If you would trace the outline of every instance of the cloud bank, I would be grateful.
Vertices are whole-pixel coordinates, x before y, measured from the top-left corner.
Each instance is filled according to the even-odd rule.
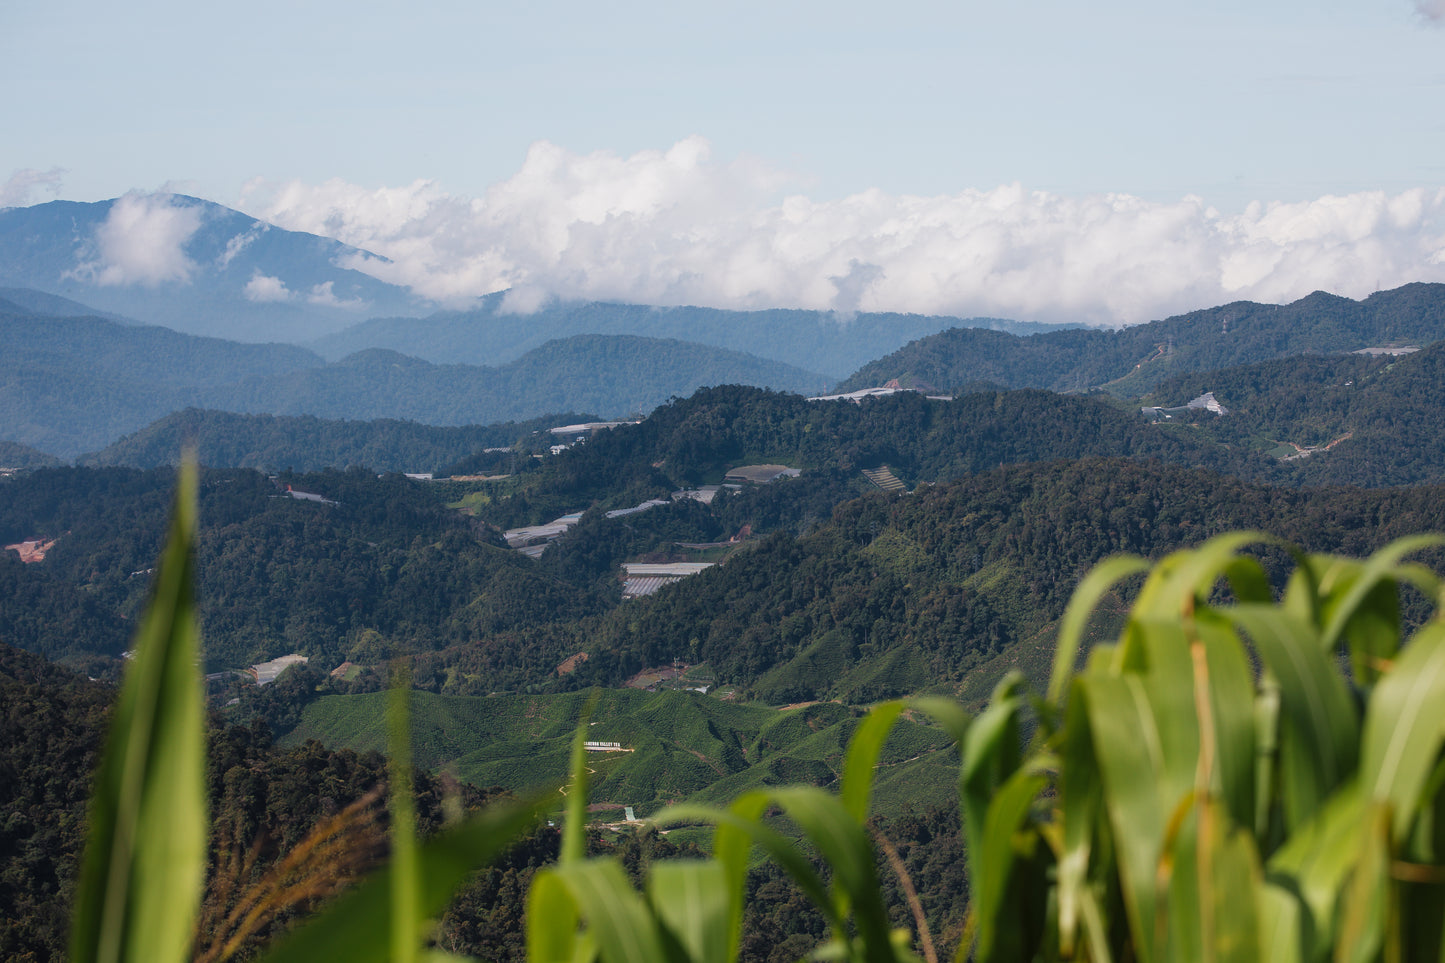
[[[53,197],[59,194],[65,171],[60,168],[53,168],[47,172],[34,169],[22,169],[14,172],[4,184],[0,184],[0,209],[11,207],[21,207],[30,205],[37,190],[47,193]]]
[[[176,203],[171,195],[132,192],[115,200],[106,218],[96,229],[93,247],[72,275],[105,286],[138,284],[152,286],[167,282],[188,282],[195,266],[185,254],[184,246],[201,225],[202,218],[200,208]]]
[[[453,195],[425,179],[403,187],[370,189],[335,180],[320,184],[251,182],[238,205],[250,214],[286,228],[328,235],[386,258],[358,258],[346,265],[451,305],[493,291],[510,290],[507,306],[526,312],[552,298],[734,308],[795,307],[841,312],[890,311],[1112,324],[1137,322],[1231,300],[1290,301],[1319,288],[1354,298],[1414,280],[1445,281],[1445,188],[1420,188],[1393,195],[1366,192],[1293,203],[1259,202],[1238,214],[1222,214],[1197,196],[1163,203],[1117,193],[1070,198],[1010,185],[932,197],[893,195],[874,189],[837,200],[811,200],[790,177],[753,161],[714,162],[703,139],[691,137],[662,152],[575,154],[543,141],[533,146],[517,174],[476,198]]]
[[[258,303],[269,303],[286,302],[292,299],[292,293],[288,290],[286,285],[280,278],[263,274],[259,270],[254,272],[251,278],[244,287],[243,292],[247,300]]]

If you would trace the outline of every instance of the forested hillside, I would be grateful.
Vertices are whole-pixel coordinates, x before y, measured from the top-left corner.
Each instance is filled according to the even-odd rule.
[[[547,618],[573,618],[597,610],[600,602],[590,591],[563,584],[521,556],[498,545],[494,535],[445,507],[418,483],[361,472],[284,475],[274,482],[250,470],[209,471],[203,476],[196,573],[208,667],[235,668],[295,651],[337,664],[351,655],[371,664],[401,654],[432,649]],[[0,507],[0,540],[6,543],[37,537],[57,539],[44,561],[19,573],[16,583],[54,600],[44,630],[33,633],[49,651],[68,655],[86,643],[66,640],[54,624],[65,599],[86,603],[69,618],[93,618],[92,605],[129,619],[141,606],[165,525],[172,474],[169,470],[50,469],[5,482]],[[27,621],[0,626],[0,641],[25,642]],[[114,654],[114,633],[84,637],[93,650]],[[290,498],[287,486],[325,498],[335,504]],[[15,571],[13,556],[0,571]],[[83,592],[64,596],[65,584]]]
[[[1411,284],[1357,301],[1317,292],[1286,306],[1240,302],[1116,330],[1068,330],[1021,338],[998,332],[959,328],[921,339],[862,367],[838,387],[843,391],[881,385],[894,378],[905,384],[950,391],[981,383],[1013,388],[1035,387],[1061,391],[1080,391],[1102,386],[1130,398],[1144,393],[1172,374],[1221,368],[1305,353],[1337,353],[1384,345],[1425,345],[1445,337],[1445,284]]]
[[[457,665],[462,671],[448,675],[434,667],[418,674],[446,691],[469,691],[459,679],[498,670],[512,651],[552,651],[560,661],[567,644],[586,649],[593,657],[577,670],[574,684],[616,684],[644,667],[677,658],[708,664],[718,677],[774,702],[836,697],[855,704],[934,687],[982,698],[1007,666],[1041,673],[1054,626],[1075,583],[1089,567],[1113,552],[1130,552],[1153,557],[1234,528],[1265,530],[1315,551],[1363,555],[1397,536],[1422,531],[1445,531],[1445,489],[1434,486],[1370,491],[1332,488],[1295,490],[1244,483],[1211,472],[1135,460],[1086,458],[1000,468],[902,496],[875,494],[841,504],[828,522],[799,538],[780,530],[726,563],[592,620],[569,638],[550,632],[507,633],[488,643],[421,659],[422,666]]]
[[[1230,410],[1225,418],[1202,414],[1190,420],[1186,433],[1223,445],[1269,451],[1285,460],[1283,478],[1302,484],[1404,485],[1445,482],[1445,408],[1441,402],[1441,386],[1445,384],[1445,341],[1402,356],[1303,356],[1236,368],[1180,376],[1161,383],[1150,402],[1174,406],[1208,389]]]
[[[93,773],[114,689],[66,672],[33,655],[0,643],[0,834],[0,956],[7,960],[63,961],[69,932],[69,917]],[[326,865],[326,876],[310,880],[291,879],[292,893],[273,905],[241,948],[250,951],[320,901],[350,883],[385,855],[384,817],[378,791],[388,778],[381,754],[326,749],[314,742],[287,749],[276,748],[265,726],[214,727],[210,735],[208,784],[212,822],[212,863],[197,941],[198,957],[237,930],[229,912],[322,820],[360,803],[341,836],[345,849]],[[444,798],[458,810],[474,808],[486,799],[483,791],[442,781],[424,772],[416,775],[419,826],[426,833],[442,825]],[[555,852],[555,834],[542,834],[530,847],[543,853]],[[522,906],[516,900],[506,909],[519,920]]]
[[[826,517],[843,494],[871,489],[859,470],[885,465],[909,485],[934,482],[1011,463],[1090,456],[1123,455],[1267,478],[1278,470],[1273,460],[1255,452],[1238,452],[1145,422],[1135,407],[1121,407],[1104,400],[1031,391],[969,393],[951,401],[932,400],[914,392],[852,402],[811,402],[801,397],[735,386],[704,390],[656,409],[643,423],[600,433],[530,473],[508,499],[494,499],[484,516],[504,527],[535,523],[597,503],[613,509],[687,485],[718,483],[729,468],[752,462],[776,462],[804,470],[802,478],[755,496],[759,501],[787,498],[796,516]],[[792,520],[773,514],[764,524],[791,527]],[[797,501],[800,489],[816,493]]]
[[[333,468],[363,467],[379,472],[436,472],[488,448],[508,448],[524,440],[544,452],[552,439],[550,435],[533,436],[555,426],[595,420],[595,416],[571,412],[544,416],[523,422],[505,422],[483,426],[439,427],[392,419],[366,421],[330,420],[307,416],[253,415],[189,408],[162,419],[104,449],[78,461],[84,465],[148,468],[178,464],[183,451],[193,449],[199,462],[210,467],[232,467],[309,472]],[[0,461],[4,460],[4,447],[0,445]]]
[[[60,465],[60,459],[28,446],[8,441],[0,441],[0,469],[26,469]]]
[[[870,672],[889,693],[926,679],[960,681],[971,669],[1047,627],[1068,587],[1091,562],[1116,549],[1155,554],[1220,528],[1244,525],[1290,533],[1315,548],[1333,548],[1267,512],[1254,518],[1240,512],[1260,501],[1301,505],[1301,518],[1344,496],[1241,487],[1232,477],[1287,478],[1302,462],[1282,463],[1238,440],[1207,435],[1227,428],[1235,414],[1204,426],[1147,423],[1135,409],[1043,392],[983,392],[937,401],[906,393],[855,405],[738,387],[706,390],[671,403],[640,424],[595,433],[587,442],[545,460],[507,458],[510,476],[496,481],[417,483],[362,471],[282,475],[216,469],[205,475],[197,553],[208,666],[228,669],[296,651],[330,663],[448,650],[447,664],[468,664],[461,677],[433,683],[429,661],[417,673],[425,685],[463,686],[470,693],[552,684],[551,667],[580,649],[598,650],[582,677],[612,681],[681,652],[716,663],[729,679],[782,699],[820,692],[779,667],[820,641],[831,654],[817,662],[838,692],[861,698],[871,690]],[[69,660],[116,655],[123,622],[143,600],[172,478],[168,470],[45,469],[6,480],[0,520],[3,545],[28,539],[57,539],[43,564],[3,568],[13,588],[5,638]],[[968,558],[979,557],[977,570],[944,563],[929,539],[916,546],[908,528],[866,552],[849,538],[839,541],[838,507],[876,490],[860,469],[884,467],[920,491],[899,503],[922,513],[919,530],[958,531],[956,513],[986,521],[987,541],[970,534]],[[619,605],[621,562],[659,554],[676,558],[679,543],[722,542],[746,529],[757,547],[663,595],[685,609],[636,622],[636,612],[664,601],[627,603],[629,616],[587,626],[577,620]],[[717,484],[729,468],[756,462],[781,463],[802,469],[798,478],[610,520],[603,514],[699,484]],[[1104,476],[1042,500],[1010,505],[1012,485],[1043,486],[1043,468],[999,474],[997,467],[1125,455],[1131,460],[1087,463]],[[1081,513],[1077,533],[1037,558],[996,540],[1059,505]],[[537,561],[503,547],[497,531],[585,512],[579,524]],[[794,596],[799,581],[826,587],[828,617],[739,592],[730,575]],[[1433,351],[1389,364],[1359,360],[1347,364],[1392,379],[1413,364],[1427,383]],[[1164,470],[1156,462],[1202,473],[1174,484],[1189,496],[1128,493],[1127,484],[1149,493]],[[942,491],[971,490],[1009,505],[998,513],[940,501]],[[1150,521],[1180,505],[1204,505],[1178,525]],[[1440,524],[1420,506],[1404,512],[1418,530]],[[933,668],[921,669],[918,646],[947,649]],[[917,620],[939,604],[956,613],[940,625]],[[948,585],[951,602],[930,600],[924,585]],[[845,605],[832,598],[851,584],[868,590]],[[1397,493],[1348,495],[1362,505],[1402,496]],[[864,668],[837,673],[836,651]],[[192,413],[215,436],[214,414]],[[471,441],[501,441],[520,426]],[[295,500],[287,486],[327,501]],[[770,638],[767,651],[753,651],[752,639]],[[1311,460],[1326,467],[1341,448]]]

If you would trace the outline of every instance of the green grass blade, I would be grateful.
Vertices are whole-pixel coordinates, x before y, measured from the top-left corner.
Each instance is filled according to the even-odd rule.
[[[1016,693],[1022,686],[1022,677],[1010,674],[996,687],[989,706],[977,716],[966,732],[962,747],[961,797],[965,838],[969,849],[980,845],[984,837],[986,816],[993,793],[1020,766],[1019,727],[1018,716],[1024,702]],[[976,860],[969,859],[970,885],[976,893],[981,881],[977,877]]]
[[[1089,674],[1080,679],[1088,713],[1093,749],[1104,787],[1104,802],[1113,832],[1121,886],[1137,957],[1147,963],[1154,958],[1154,924],[1157,902],[1156,871],[1163,842],[1167,818],[1160,800],[1160,785],[1166,768],[1165,747],[1140,680],[1132,674],[1122,677]]]
[[[852,816],[837,797],[816,787],[795,785],[771,790],[768,795],[802,830],[832,871],[835,883],[850,893],[861,892],[865,886],[876,883],[876,870],[871,841],[863,824]]]
[[[192,545],[196,528],[197,468],[189,457],[179,472],[170,528],[151,602],[137,632],[134,661],[129,665],[108,735],[90,805],[88,835],[73,912],[70,957],[76,963],[111,963],[122,960],[167,963],[188,958],[204,880],[207,840],[207,800],[205,786],[205,737],[197,626],[193,593]]]
[[[1236,567],[1239,551],[1247,545],[1260,543],[1279,544],[1279,540],[1259,532],[1239,531],[1215,536],[1196,549],[1174,553],[1157,566],[1141,593],[1133,610],[1134,616],[1140,620],[1177,618],[1187,609],[1192,609],[1196,600],[1207,601],[1213,587],[1221,578],[1233,574],[1237,580],[1240,572]]]
[[[1353,773],[1357,760],[1359,737],[1358,713],[1343,677],[1321,646],[1312,625],[1273,606],[1241,605],[1222,612],[1246,632],[1279,690],[1280,706],[1285,718],[1279,729],[1281,795],[1287,827],[1293,829],[1309,819],[1332,790]]]
[[[570,781],[566,799],[566,808],[560,859],[563,864],[582,861],[586,854],[586,834],[588,786],[588,770],[585,743],[589,717],[599,698],[594,690],[583,711],[574,734],[570,762]]]
[[[1393,838],[1397,845],[1404,841],[1421,803],[1421,795],[1445,742],[1445,715],[1440,711],[1445,702],[1445,625],[1433,623],[1420,630],[1395,663],[1394,668],[1377,683],[1367,708],[1362,740],[1361,785],[1370,797],[1392,804]]]
[[[1207,797],[1194,800],[1192,817],[1180,833],[1173,851],[1174,866],[1168,892],[1170,915],[1171,959],[1249,963],[1269,958],[1260,954],[1260,913],[1262,873],[1252,838],[1246,831],[1231,829],[1227,808]]]
[[[526,925],[527,933],[527,950],[529,963],[569,963],[586,957],[581,951],[581,936],[578,929],[580,920],[577,904],[564,880],[549,869],[544,869],[535,875],[528,892]]]
[[[417,847],[417,911],[423,919],[438,916],[463,883],[538,822],[543,812],[554,803],[555,793],[540,797],[493,804],[477,815],[426,840]],[[337,899],[316,916],[288,935],[264,957],[265,963],[313,963],[317,960],[337,959],[355,963],[384,963],[390,959],[391,903],[395,868],[389,865]]]
[[[1142,557],[1126,555],[1109,558],[1092,568],[1081,581],[1071,597],[1061,622],[1049,685],[1046,697],[1050,704],[1057,708],[1067,689],[1075,667],[1088,621],[1101,599],[1120,582],[1131,576],[1148,570],[1150,563]]]
[[[1305,963],[1304,909],[1295,895],[1279,885],[1267,882],[1260,889],[1259,916],[1260,920],[1259,959],[1277,963]]]
[[[1202,666],[1196,659],[1196,687],[1207,687],[1208,718],[1199,717],[1201,729],[1207,721],[1213,728],[1213,771],[1210,775],[1209,792],[1225,801],[1233,825],[1249,827],[1254,824],[1256,792],[1266,792],[1266,787],[1256,787],[1257,737],[1255,722],[1255,698],[1254,669],[1235,630],[1211,609],[1198,612],[1195,623],[1204,657]],[[1196,712],[1200,711],[1196,694]]]
[[[1326,608],[1326,620],[1321,642],[1327,650],[1333,650],[1344,636],[1347,628],[1353,622],[1357,623],[1368,603],[1378,604],[1381,597],[1378,586],[1393,579],[1393,574],[1405,557],[1415,552],[1445,543],[1445,537],[1437,535],[1417,535],[1396,540],[1370,557],[1358,570],[1356,575],[1339,594],[1330,592]],[[1368,667],[1370,674],[1361,678],[1372,679],[1375,669]],[[1322,579],[1322,587],[1329,591],[1329,581]],[[1375,653],[1387,658],[1392,653]],[[1389,594],[1393,598],[1393,589]]]
[[[419,887],[415,829],[415,811],[411,760],[410,675],[400,666],[393,679],[388,701],[387,724],[388,729],[390,786],[389,793],[392,881],[390,943],[393,963],[414,963],[423,931],[423,921],[418,903]]]
[[[973,719],[956,701],[942,697],[926,696],[910,698],[907,702],[908,707],[919,709],[927,714],[953,738],[961,754]],[[965,771],[960,754],[960,768],[958,788],[960,799],[962,799],[965,787]]]
[[[973,851],[973,859],[977,862],[980,887],[973,893],[977,903],[978,931],[976,958],[980,960],[1007,960],[1017,958],[1021,947],[1019,939],[1024,915],[1028,910],[1019,899],[1009,900],[1016,864],[1015,838],[1027,819],[1035,799],[1046,784],[1045,778],[1019,769],[1004,784],[993,797],[988,808],[981,845]]]
[[[1308,944],[1305,955],[1309,959],[1324,958],[1333,944],[1340,890],[1359,858],[1362,838],[1360,826],[1365,814],[1364,798],[1356,781],[1350,780],[1340,787],[1305,825],[1296,830],[1267,862],[1270,880],[1297,893],[1303,914],[1300,930]]]
[[[730,922],[733,915],[732,902],[742,903],[742,893],[731,890],[724,865],[717,861],[673,860],[654,864],[648,883],[648,895],[658,918],[684,950],[692,963],[725,963],[734,958],[730,954]]]
[[[838,798],[815,787],[794,786],[772,790],[771,797],[802,830],[833,872],[835,903],[842,913],[851,907],[855,926],[868,960],[891,961],[893,957],[890,919],[882,901],[871,838],[863,822],[854,818]]]
[[[1076,694],[1067,704],[1065,722],[1057,750],[1059,759],[1056,819],[1062,826],[1057,878],[1060,950],[1067,957],[1072,957],[1079,923],[1092,896],[1088,887],[1088,872],[1102,795],[1097,762],[1093,753],[1084,698]]]
[[[1390,816],[1387,807],[1377,802],[1366,806],[1362,828],[1363,842],[1360,858],[1345,890],[1335,952],[1336,963],[1372,963],[1377,959],[1385,942],[1390,913],[1388,894],[1391,886],[1390,873]]]
[[[868,816],[874,773],[882,748],[904,708],[904,702],[895,700],[875,706],[853,733],[848,747],[841,787],[841,796],[845,807],[858,822],[865,822]]]
[[[758,790],[741,795],[727,811],[705,806],[689,804],[668,807],[653,820],[659,826],[704,822],[715,826],[714,857],[726,867],[729,877],[728,886],[735,891],[741,891],[750,849],[755,844],[790,875],[808,899],[823,912],[833,929],[842,930],[843,923],[834,906],[825,885],[811,863],[792,840],[765,824],[761,818],[774,801],[767,791]]]
[[[562,883],[567,889],[588,932],[595,940],[598,953],[605,963],[668,963],[668,958],[658,926],[645,901],[633,888],[620,864],[612,859],[593,859],[556,866],[542,873]],[[552,920],[543,920],[541,925],[550,925]]]

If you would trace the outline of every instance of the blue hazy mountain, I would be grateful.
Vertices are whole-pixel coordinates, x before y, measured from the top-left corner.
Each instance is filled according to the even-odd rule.
[[[441,364],[502,365],[548,342],[580,335],[620,335],[684,341],[742,353],[839,378],[913,340],[955,327],[991,329],[1026,336],[1060,327],[990,318],[963,318],[891,313],[837,314],[833,312],[785,309],[738,311],[690,306],[668,307],[602,302],[553,302],[528,315],[503,311],[504,293],[488,295],[458,309],[444,310],[404,289],[344,266],[367,253],[326,237],[284,230],[213,202],[176,194],[132,195],[94,203],[58,201],[22,208],[0,209],[0,288],[32,290],[19,300],[0,291],[0,298],[39,314],[74,316],[73,310],[43,296],[89,304],[98,316],[162,325],[187,333],[250,342],[283,341],[307,346],[333,361],[366,349],[382,348]]]
[[[98,317],[124,324],[137,324],[135,320],[124,316],[101,311],[91,306],[66,298],[29,288],[0,287],[0,309],[5,312],[59,318]]]
[[[0,209],[0,286],[27,289],[93,306],[101,316],[120,316],[189,333],[245,341],[307,341],[378,315],[424,314],[435,307],[413,297],[409,291],[340,265],[363,252],[332,239],[280,229],[218,204],[184,195],[132,195],[93,203],[58,201],[28,207]],[[39,314],[66,315],[66,308],[31,297],[22,301],[0,292],[0,297]]]
[[[307,345],[330,360],[371,348],[385,348],[439,363],[502,365],[549,341],[584,334],[626,335],[679,340],[742,352],[828,375],[835,380],[913,340],[955,327],[988,329],[1026,336],[1065,327],[991,318],[962,318],[892,313],[860,313],[846,317],[829,312],[791,309],[740,311],[698,307],[662,307],[604,302],[553,302],[528,315],[504,311],[502,293],[479,298],[475,307],[464,311],[441,311],[425,317],[375,317]]]
[[[196,336],[153,325],[123,324],[95,317],[59,317],[26,310],[0,296],[0,438],[68,459],[99,448],[187,406],[257,414],[306,415],[336,419],[406,419],[427,425],[456,426],[529,419],[549,412],[585,411],[607,416],[644,412],[674,396],[686,396],[701,386],[738,383],[816,394],[828,385],[825,376],[738,352],[671,340],[599,335],[579,336],[550,342],[503,366],[439,365],[384,349],[368,349],[331,364],[300,346],[280,343],[250,344]]]

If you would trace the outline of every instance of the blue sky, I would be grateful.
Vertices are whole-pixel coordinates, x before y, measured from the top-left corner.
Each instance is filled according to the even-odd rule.
[[[319,230],[411,262],[394,278],[442,298],[508,287],[549,295],[701,300],[738,307],[766,303],[1024,314],[1047,319],[1132,320],[1203,297],[1291,298],[1337,277],[1344,294],[1403,279],[1445,277],[1445,0],[1188,4],[1110,0],[1094,4],[852,3],[291,3],[56,2],[0,8],[0,206],[61,198],[92,200],[164,188],[194,193],[295,228]],[[1180,254],[1156,292],[991,298],[945,278],[940,262],[966,256],[996,279],[1017,260],[1078,260],[1039,233],[1055,222],[1081,240],[1104,217],[1119,261],[1159,247],[1159,218],[1229,241]],[[1315,255],[1362,241],[1359,217],[1387,224],[1391,252],[1348,268],[1326,259],[1316,273],[1301,270],[1300,219],[1318,223],[1322,198],[1365,197],[1352,209],[1327,208],[1342,227],[1314,229]],[[686,242],[703,248],[625,279],[616,261]],[[778,253],[790,277],[771,280],[743,236],[751,223],[754,243]],[[922,224],[940,216],[961,248],[921,244]],[[524,221],[551,235],[497,256]],[[1260,211],[1295,204],[1284,234]],[[1237,263],[1263,237],[1274,245],[1268,257]],[[682,147],[684,175],[658,174]],[[1012,203],[1023,215],[999,221],[984,216]],[[626,231],[603,239],[588,234],[605,221]],[[642,207],[597,199],[645,194]],[[875,284],[838,284],[850,272]],[[873,244],[847,244],[849,227]],[[800,217],[807,236],[784,236]],[[730,276],[688,281],[699,270]]]

